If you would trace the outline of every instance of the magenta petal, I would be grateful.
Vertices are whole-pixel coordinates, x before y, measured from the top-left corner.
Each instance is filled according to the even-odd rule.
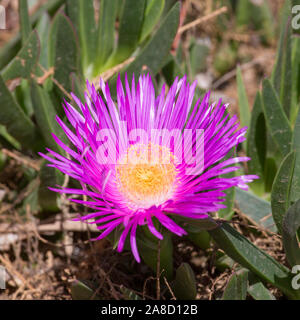
[[[118,252],[121,252],[123,249],[126,239],[127,236],[130,229],[132,225],[132,222],[134,221],[129,221],[121,235],[119,241],[117,249]]]
[[[140,258],[137,247],[136,238],[137,221],[134,221],[130,236],[130,241],[132,252],[135,258],[138,263],[140,262]]]
[[[148,216],[147,219],[148,223],[148,227],[152,234],[158,238],[158,239],[163,240],[163,236],[160,232],[159,233],[156,229],[153,224],[152,220],[150,216]]]

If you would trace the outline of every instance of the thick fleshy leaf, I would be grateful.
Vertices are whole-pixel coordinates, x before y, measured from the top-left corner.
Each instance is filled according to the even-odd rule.
[[[253,299],[258,300],[276,300],[276,299],[273,295],[264,285],[254,274],[250,272],[248,277],[249,279],[248,293],[250,294]]]
[[[40,45],[38,34],[34,29],[22,48],[17,55],[2,72],[2,76],[5,81],[16,78],[20,77],[25,78],[30,78],[39,59]]]
[[[190,71],[194,77],[198,74],[202,72],[205,72],[207,68],[207,59],[209,55],[210,51],[210,46],[207,44],[201,39],[200,40],[196,38],[192,37],[190,43],[189,48],[190,62],[189,60],[190,66]],[[199,85],[201,85],[200,82]]]
[[[0,53],[0,69],[1,69],[9,63],[21,48],[21,36],[19,33],[14,37],[1,48]],[[44,12],[48,12],[48,14],[52,16],[56,11],[65,1],[66,0],[48,0],[50,1],[46,1],[44,5],[40,6],[36,12],[30,18],[31,24],[34,25],[36,24],[40,17]]]
[[[1,103],[0,114],[0,123],[6,127],[8,133],[22,144],[23,147],[33,149],[37,148],[40,141],[38,132],[33,123],[17,103],[12,95],[6,86],[4,81],[0,75],[0,99]]]
[[[300,291],[296,291],[291,287],[292,276],[291,272],[286,267],[282,265],[266,253],[257,247],[241,234],[239,233],[227,223],[223,223],[219,228],[209,231],[211,235],[221,249],[233,259],[244,267],[251,271],[261,279],[270,283],[278,288],[290,298],[293,299],[300,299]]]
[[[94,72],[94,76],[96,76],[101,72],[101,68],[103,67],[109,56],[112,52],[114,48],[115,36],[115,25],[118,8],[118,1],[103,0],[100,2],[99,21],[98,25],[97,46],[97,53],[95,59]]]
[[[246,126],[248,127],[250,123],[250,112],[248,100],[245,88],[242,77],[242,74],[240,69],[238,66],[237,71],[237,81],[238,97],[239,107],[240,119],[242,127]]]
[[[140,37],[140,42],[144,41],[146,38],[152,31],[159,19],[163,11],[165,4],[165,0],[146,0],[146,5],[143,23],[142,26]]]
[[[123,0],[123,6],[119,29],[118,42],[117,47],[115,52],[111,58],[108,63],[108,67],[118,64],[127,59],[137,47],[142,28],[144,16],[145,6],[146,0],[138,0],[140,1],[132,0]]]
[[[36,29],[38,33],[40,41],[41,48],[40,53],[39,63],[47,70],[49,66],[48,51],[48,45],[50,26],[50,18],[47,12],[45,12],[41,17],[37,24]],[[43,71],[38,68],[37,71],[40,76],[44,75],[43,74]]]
[[[272,136],[278,147],[283,157],[289,153],[291,148],[292,132],[290,124],[276,93],[269,79],[263,80],[263,90],[262,94],[263,100],[263,107],[267,124]]]
[[[6,67],[12,60],[17,54],[20,50],[22,46],[21,45],[21,35],[18,33],[12,40],[6,43],[0,51],[0,69],[2,69]]]
[[[47,143],[47,145],[58,152],[61,152],[61,149],[57,145],[53,139],[52,132],[65,141],[66,141],[64,136],[62,130],[56,121],[55,116],[56,118],[56,113],[55,109],[47,92],[43,87],[39,86],[36,82],[32,81],[31,86],[31,94],[36,120],[37,118],[37,123],[44,138]]]
[[[288,118],[290,116],[290,112],[292,93],[292,77],[291,42],[291,37],[292,33],[290,20],[288,18],[291,13],[291,4],[290,0],[286,0],[283,8],[283,12],[281,22],[281,31],[276,63],[273,73],[272,78],[275,90],[276,90],[281,102],[284,107],[285,112]]]
[[[25,79],[22,79],[19,86],[18,86],[14,89],[13,93],[17,102],[24,111],[29,118],[33,117],[34,112],[31,99],[29,87],[30,87],[29,80]]]
[[[177,299],[184,300],[194,300],[196,297],[197,291],[196,286],[196,282],[194,273],[192,269],[188,263],[182,263],[176,271],[176,277],[173,284],[173,290],[175,295]]]
[[[93,61],[95,55],[96,43],[96,28],[95,15],[93,3],[93,0],[67,0],[67,13],[71,20],[79,36],[84,68],[87,68]]]
[[[49,186],[61,185],[63,182],[63,176],[61,172],[52,167],[47,166],[46,161],[44,161],[39,172],[40,184],[38,192],[38,201],[42,212],[46,212],[48,213],[55,212],[59,212],[59,204],[58,199],[60,198],[59,194],[53,192],[49,190]]]
[[[272,215],[277,227],[279,233],[282,233],[282,226],[283,218],[290,205],[290,196],[292,185],[292,181],[294,173],[295,161],[295,152],[291,152],[284,158],[275,178],[272,189],[271,198]]]
[[[276,157],[267,157],[265,161],[264,176],[265,188],[265,190],[267,193],[271,192],[274,180],[278,170],[276,161]],[[278,161],[282,160],[281,159],[281,157],[280,157]]]
[[[227,269],[231,269],[230,270],[234,267],[235,261],[232,259],[227,255],[222,252],[217,252],[216,255],[217,258],[214,264],[219,271],[223,272]]]
[[[167,84],[171,86],[173,82],[174,78],[176,78],[176,76],[181,77],[185,76],[184,75],[184,73],[179,63],[178,59],[171,54],[167,54],[169,55],[165,58],[165,63],[163,64],[162,73],[164,77]],[[195,92],[197,92],[197,88]],[[194,104],[195,103],[191,104],[194,105]]]
[[[300,89],[299,82],[300,72],[299,68],[300,64],[300,39],[299,37],[295,37],[293,38],[292,39],[292,101],[291,106],[290,119],[291,123],[295,123],[295,120],[297,116],[298,110],[298,105],[300,94]]]
[[[249,285],[248,292],[252,297],[253,299],[258,300],[276,300],[276,299],[268,289],[264,286],[262,282],[258,282],[254,284],[250,286]]]
[[[100,299],[99,296],[95,295],[95,293],[93,289],[89,286],[83,282],[78,280],[75,280],[71,285],[71,295],[73,300],[98,300]]]
[[[158,241],[160,241],[160,271],[164,270],[161,276],[166,276],[167,279],[172,279],[173,275],[173,247],[171,234],[168,232],[163,232],[163,240],[159,240],[155,237],[144,227],[144,236],[137,234],[137,245],[139,249],[139,252],[144,262],[152,269],[155,274],[157,269],[158,245]]]
[[[61,13],[58,13],[55,17],[50,32],[49,58],[50,62],[50,66],[54,66],[55,70],[54,77],[59,83],[67,92],[71,92],[71,87],[70,74],[74,72],[80,74],[79,59],[79,48],[74,30],[70,21],[68,17]]]
[[[247,295],[248,279],[248,270],[244,269],[241,269],[230,277],[229,281],[227,284],[222,297],[222,300],[245,300]]]
[[[200,230],[202,231],[194,232],[189,232],[188,235],[188,239],[192,241],[196,246],[204,250],[208,249],[210,246],[210,238],[211,240],[209,233],[206,231]]]
[[[188,227],[188,228],[193,227],[194,227],[195,232],[197,231],[210,230],[214,229],[218,227],[218,223],[212,218],[209,216],[205,217],[207,218],[195,219],[189,218],[182,216],[178,215],[174,215],[174,220],[176,220],[182,223],[183,227],[183,228]]]
[[[287,259],[291,267],[295,265],[300,265],[300,246],[297,232],[300,227],[300,200],[299,200],[291,206],[288,210],[284,217],[282,227],[282,235],[283,243]]]
[[[282,9],[281,15],[281,25],[280,36],[277,54],[275,66],[274,66],[272,74],[272,82],[277,93],[280,94],[282,81],[282,67],[284,59],[284,50],[285,48],[283,47],[285,34],[286,25],[286,21],[288,17],[287,12],[289,8],[290,10],[290,0],[286,0],[284,5]],[[291,10],[288,11],[291,12]]]
[[[87,60],[87,66],[89,66],[93,61],[95,55],[96,45],[96,33],[97,29],[96,27],[94,7],[93,5],[94,1],[92,0],[79,0],[80,6],[80,20],[79,18],[80,26],[80,38],[81,40],[83,57]]]
[[[10,135],[7,131],[5,126],[1,125],[0,126],[0,143],[2,147],[9,148],[13,148],[17,150],[20,150],[21,148],[21,146],[19,142]]]
[[[180,4],[177,2],[172,8],[168,14],[165,18],[160,27],[155,34],[148,43],[138,55],[134,61],[126,68],[121,73],[122,78],[124,78],[124,73],[127,72],[128,77],[131,78],[133,73],[134,73],[137,80],[138,75],[143,68],[145,66],[152,71],[153,74],[156,74],[161,66],[164,59],[168,54],[172,44],[174,38],[176,34],[179,22]],[[110,86],[111,88],[115,87],[117,77],[116,76],[110,81],[112,82]]]
[[[251,112],[250,128],[249,128],[247,140],[247,154],[251,159],[248,164],[249,173],[259,175],[260,179],[254,181],[250,185],[253,190],[259,194],[263,194],[264,190],[264,170],[266,154],[267,146],[266,127],[262,104],[262,99],[259,91],[256,96],[253,108]]]
[[[298,114],[294,128],[293,137],[293,142],[292,147],[294,151],[295,149],[295,164],[293,177],[292,186],[290,197],[291,197],[291,201],[295,202],[296,201],[300,198],[300,108]]]
[[[258,224],[258,225],[271,231],[276,231],[274,221],[272,217],[271,210],[271,206],[269,202],[247,191],[242,190],[237,188],[236,191],[236,203],[238,207],[241,211],[243,213],[253,221]]]
[[[22,40],[22,43],[25,44],[28,38],[31,31],[31,25],[29,17],[28,8],[28,1],[26,0],[19,0],[19,14],[20,28]]]
[[[39,212],[40,209],[38,201],[38,187],[39,183],[38,179],[36,179],[32,178],[31,182],[27,185],[27,190],[29,190],[29,194],[27,195],[18,210],[19,215],[24,216],[26,216],[27,211],[28,213],[28,208],[30,208],[30,212],[35,215]]]
[[[286,32],[285,39],[284,43],[285,53],[283,68],[282,86],[280,98],[281,102],[284,107],[285,112],[288,118],[290,118],[291,114],[292,91],[293,86],[292,83],[292,56],[291,58],[292,52],[292,29],[290,21],[288,21],[286,25]]]

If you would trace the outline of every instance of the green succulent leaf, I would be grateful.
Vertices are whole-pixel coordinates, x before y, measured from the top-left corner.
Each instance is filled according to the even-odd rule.
[[[191,72],[193,77],[194,77],[198,74],[207,70],[207,59],[210,53],[210,46],[203,41],[195,38],[193,37],[190,42],[189,51],[190,58],[189,60]]]
[[[96,46],[96,31],[97,31],[95,19],[95,14],[94,9],[93,0],[67,0],[67,12],[79,36],[80,42],[81,52],[82,50],[83,66],[86,70],[93,62],[95,54]],[[115,2],[114,0],[110,2]]]
[[[228,223],[224,223],[218,228],[209,231],[211,235],[221,249],[229,256],[242,266],[250,270],[262,280],[268,282],[281,290],[291,299],[300,299],[300,292],[295,290],[291,287],[292,275],[288,269],[266,253],[258,248],[245,237],[234,229]]]
[[[216,255],[217,257],[215,264],[216,268],[220,271],[223,272],[227,269],[233,269],[235,263],[236,262],[232,259],[227,255],[223,253],[220,253],[220,256],[218,256],[219,252],[218,251]]]
[[[21,36],[19,32],[15,37],[14,37],[6,44],[3,47],[0,51],[0,69],[4,68],[13,58],[21,48]],[[50,0],[45,2],[45,4],[40,7],[30,18],[31,25],[34,26],[40,18],[43,13],[47,12],[51,16],[55,13],[58,8],[66,1],[64,0]]]
[[[75,280],[71,285],[71,295],[73,300],[100,300],[99,296],[95,295],[95,293],[93,289],[87,284],[81,281],[77,280]]]
[[[28,208],[30,208],[30,210],[33,214],[37,214],[38,213],[40,208],[38,202],[38,186],[39,184],[38,179],[34,179],[31,175],[31,180],[28,185],[27,188],[28,195],[25,198],[20,208],[18,208],[18,212],[20,216],[24,216],[25,218],[27,211],[28,213]],[[31,168],[30,171],[32,170]]]
[[[58,194],[48,189],[49,186],[61,185],[63,182],[63,176],[61,172],[52,167],[47,166],[47,162],[44,161],[39,172],[40,184],[38,192],[38,202],[41,208],[41,211],[49,213],[54,212],[59,212],[59,198],[60,198]]]
[[[290,204],[290,194],[292,186],[292,181],[294,172],[295,162],[295,152],[291,152],[284,158],[275,178],[272,189],[271,198],[272,215],[277,227],[279,233],[282,233],[282,228],[283,218]]]
[[[16,57],[10,62],[2,72],[2,76],[5,81],[20,77],[25,78],[30,78],[33,73],[39,59],[40,45],[39,36],[38,38],[38,34],[34,29],[22,48],[18,53]]]
[[[176,34],[179,22],[180,4],[177,2],[172,8],[167,15],[159,28],[155,33],[151,39],[138,55],[132,63],[121,72],[121,76],[122,80],[126,71],[129,78],[129,80],[134,73],[137,80],[139,74],[145,65],[154,75],[159,71],[162,66],[164,60],[168,55],[170,49],[174,38]],[[115,76],[111,81],[111,88],[115,87],[117,77]]]
[[[143,42],[152,31],[155,26],[159,20],[162,14],[165,4],[165,0],[146,0],[146,6],[145,13],[140,36],[140,42]]]
[[[292,52],[291,38],[292,32],[291,27],[291,23],[288,18],[291,13],[291,2],[288,0],[285,3],[283,10],[283,16],[281,22],[281,31],[278,49],[276,64],[273,73],[272,78],[275,90],[277,92],[281,102],[284,107],[284,110],[288,118],[290,115],[291,102],[292,94],[292,60],[291,56]]]
[[[184,73],[176,57],[169,53],[165,60],[165,63],[163,64],[162,73],[167,84],[170,86],[172,85],[174,79],[177,76],[181,78],[184,76]],[[189,111],[192,112],[192,111],[193,110]],[[197,91],[198,87],[196,90]]]
[[[79,48],[77,40],[76,35],[71,22],[69,18],[62,13],[58,13],[55,17],[50,31],[50,41],[49,52],[50,66],[54,66],[54,78],[56,79],[66,92],[70,92],[72,84],[71,85],[70,77],[71,73],[76,73],[81,75],[81,69],[79,65]]]
[[[138,44],[142,28],[143,23],[146,0],[138,0],[140,1],[132,0],[126,0],[123,2],[122,15],[121,13],[117,48],[115,52],[111,58],[108,63],[108,68],[112,66],[120,63],[127,59],[133,52],[136,48]]]
[[[293,37],[292,50],[292,103],[291,108],[290,119],[292,124],[295,123],[295,120],[297,116],[298,110],[298,105],[300,94],[300,67],[299,69],[300,63],[300,39],[299,37],[295,37],[294,39]]]
[[[258,300],[276,300],[276,299],[273,295],[257,277],[251,272],[249,274],[249,281],[248,292],[251,296],[253,299]]]
[[[206,231],[201,230],[197,232],[189,232],[188,235],[188,239],[192,241],[196,246],[204,250],[208,249],[210,246],[210,241],[211,239],[209,233]]]
[[[300,108],[299,110],[294,129],[293,138],[293,142],[292,147],[294,151],[295,149],[295,163],[293,176],[292,187],[290,196],[292,201],[294,202],[300,198]]]
[[[28,6],[28,1],[26,0],[19,0],[19,12],[20,28],[22,40],[22,43],[25,44],[30,34],[31,30],[31,25],[29,17]]]
[[[48,51],[49,51],[48,46],[49,35],[50,27],[50,18],[47,12],[45,12],[41,17],[38,22],[36,28],[37,31],[39,36],[40,42],[40,48],[41,46],[39,61],[40,65],[47,70],[49,68],[49,64]],[[36,73],[40,76],[44,75],[43,74],[43,71],[38,68]]]
[[[257,282],[249,287],[248,292],[252,297],[253,299],[258,300],[276,300],[276,299],[272,294],[262,283],[263,282]]]
[[[291,148],[292,132],[290,124],[276,93],[269,79],[265,79],[263,82],[263,90],[262,94],[263,100],[263,107],[266,121],[269,129],[271,133],[272,137],[276,143],[283,157],[289,153]]]
[[[212,218],[209,216],[205,217],[207,218],[196,219],[188,218],[183,216],[175,215],[174,214],[174,219],[182,223],[183,227],[191,228],[192,227],[194,231],[195,232],[214,229],[218,227],[218,223]]]
[[[95,59],[94,76],[97,76],[102,70],[102,69],[110,55],[113,51],[114,47],[115,35],[115,26],[116,18],[118,10],[118,5],[119,7],[118,1],[102,0],[100,3],[99,19],[97,39],[97,53]]]
[[[37,123],[44,138],[48,146],[53,150],[55,150],[60,153],[61,151],[52,136],[52,132],[53,133],[64,141],[67,141],[63,134],[62,130],[56,121],[56,112],[49,95],[47,91],[42,87],[38,85],[35,81],[32,81],[31,86],[31,94],[35,116],[37,120]]]
[[[247,139],[247,155],[252,159],[248,163],[249,173],[258,175],[261,179],[256,180],[250,185],[252,189],[260,195],[264,194],[264,170],[266,155],[267,145],[266,127],[265,120],[263,112],[262,99],[259,91],[256,96],[253,108],[251,114],[250,126]]]
[[[237,80],[238,96],[239,108],[241,125],[244,126],[242,127],[247,126],[248,127],[250,123],[250,112],[248,100],[245,88],[242,77],[242,75],[240,67],[238,67],[237,70]]]
[[[270,202],[266,201],[259,197],[258,197],[250,192],[242,190],[238,188],[236,190],[236,203],[238,207],[241,211],[243,213],[247,216],[253,221],[263,228],[269,229],[271,231],[276,231],[275,224],[274,226],[274,221],[271,214],[271,207]]]
[[[299,200],[291,206],[288,210],[283,219],[282,230],[282,236],[284,248],[286,253],[287,259],[290,265],[291,266],[300,265],[300,244],[297,232],[300,227],[300,200]]]
[[[172,279],[173,275],[173,247],[172,238],[170,232],[163,232],[163,240],[158,240],[158,239],[151,234],[145,227],[144,230],[144,236],[137,235],[137,244],[141,257],[146,264],[152,269],[155,274],[157,270],[158,243],[160,241],[160,271],[164,270],[163,275],[168,279]]]
[[[22,147],[36,150],[39,146],[40,141],[38,132],[30,118],[26,115],[22,109],[17,103],[11,93],[6,86],[4,80],[0,75],[0,99],[1,103],[0,114],[0,124],[4,125],[8,133],[18,141],[24,146]]]
[[[232,275],[229,280],[224,291],[222,298],[222,300],[245,300],[247,295],[248,279],[248,270],[244,269],[242,269]]]
[[[271,157],[267,157],[265,161],[264,176],[265,190],[267,193],[271,192],[274,180],[278,170],[277,163],[282,160],[282,158],[276,159],[276,156],[272,157],[271,155]]]
[[[177,298],[181,300],[193,300],[196,298],[197,292],[195,276],[193,271],[191,267],[188,263],[182,263],[176,271],[176,276],[173,285],[173,290],[176,297]]]
[[[13,148],[17,150],[21,150],[21,146],[19,142],[10,135],[7,131],[5,126],[1,125],[0,126],[0,143],[2,147],[11,148]]]

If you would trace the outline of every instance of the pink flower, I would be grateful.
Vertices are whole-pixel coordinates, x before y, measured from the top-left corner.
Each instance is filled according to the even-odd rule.
[[[140,261],[136,240],[137,226],[146,224],[152,234],[162,240],[162,234],[154,227],[153,219],[157,219],[164,227],[179,236],[187,233],[168,216],[177,215],[197,219],[205,218],[209,212],[215,212],[224,207],[224,190],[233,187],[248,189],[246,184],[259,177],[251,175],[226,178],[220,176],[240,168],[234,164],[250,160],[246,156],[222,160],[233,147],[245,140],[246,128],[239,129],[237,116],[230,117],[225,114],[226,105],[222,104],[221,100],[216,104],[209,105],[209,92],[192,106],[196,82],[190,85],[185,78],[175,80],[167,93],[164,85],[159,95],[155,96],[154,87],[150,75],[141,75],[136,86],[133,77],[131,88],[125,76],[125,91],[119,77],[117,83],[117,98],[115,103],[111,97],[109,87],[100,79],[101,94],[87,82],[87,90],[84,104],[72,93],[77,108],[65,101],[64,109],[67,117],[74,130],[72,130],[57,116],[58,122],[73,146],[69,147],[53,134],[56,143],[69,154],[71,160],[51,150],[46,149],[54,158],[41,154],[53,166],[81,183],[83,189],[57,188],[49,188],[54,191],[68,194],[87,195],[88,201],[73,199],[69,200],[88,206],[96,211],[76,219],[83,221],[91,220],[101,232],[97,240],[105,237],[120,225],[123,229],[116,249],[121,252],[128,235],[135,260]]]

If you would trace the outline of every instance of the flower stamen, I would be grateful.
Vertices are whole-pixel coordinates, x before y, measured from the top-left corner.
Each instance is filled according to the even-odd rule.
[[[174,156],[169,148],[149,143],[148,145],[140,144],[132,145],[120,159],[116,167],[116,174],[118,183],[118,187],[121,192],[134,209],[138,208],[145,209],[154,205],[159,206],[171,197],[174,190],[175,183],[177,174]]]

